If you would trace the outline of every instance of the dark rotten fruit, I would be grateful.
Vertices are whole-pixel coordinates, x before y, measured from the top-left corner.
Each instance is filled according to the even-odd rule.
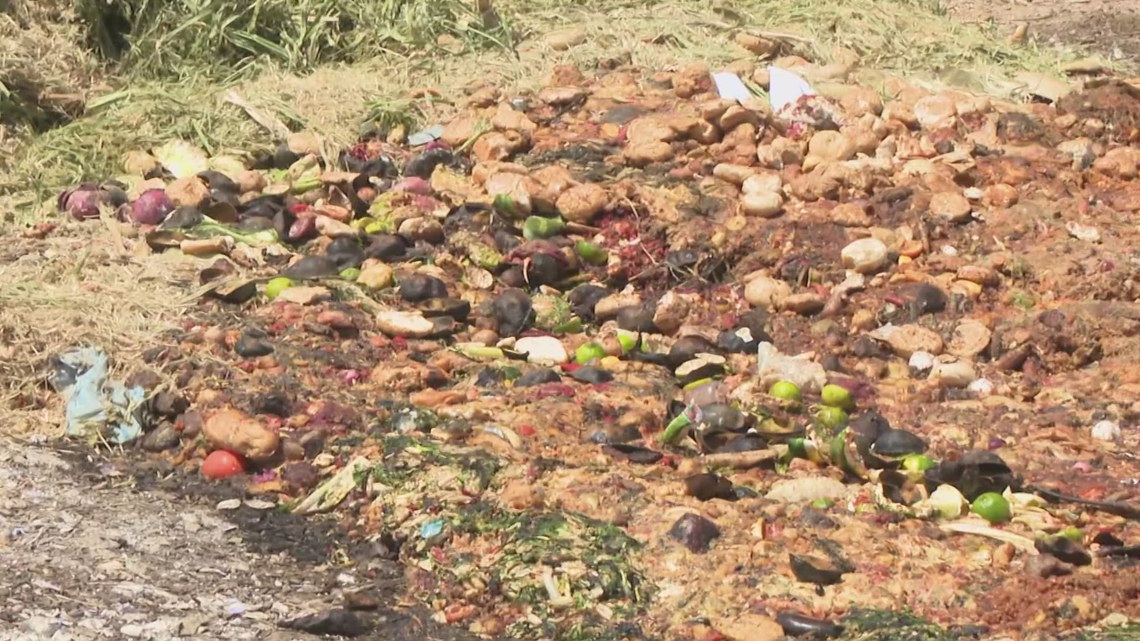
[[[813,556],[790,554],[789,561],[794,576],[798,581],[820,585],[831,585],[841,582],[844,571],[829,560]]]
[[[583,383],[596,385],[610,382],[614,380],[613,374],[603,369],[590,366],[577,368],[569,373],[569,377]]]
[[[350,267],[355,267],[359,268],[365,259],[365,253],[356,237],[342,237],[334,239],[330,242],[326,249],[326,256],[335,262],[340,269],[344,269]]]
[[[927,486],[931,491],[939,485],[946,484],[954,486],[971,502],[984,493],[991,492],[1002,493],[1007,487],[1016,487],[1017,481],[1012,471],[1000,456],[992,452],[977,450],[965,452],[958,460],[947,459],[940,462],[938,466],[926,470],[924,476]]]
[[[336,263],[326,256],[306,256],[282,271],[281,275],[294,280],[304,280],[336,277],[339,273],[339,268]]]
[[[658,462],[663,458],[663,454],[649,449],[634,445],[622,443],[615,443],[603,446],[602,450],[611,456],[637,464],[650,465]]]
[[[725,500],[736,500],[732,482],[725,478],[711,473],[702,473],[685,478],[686,493],[701,501],[707,501],[717,498]]]
[[[213,170],[208,170],[198,173],[197,177],[203,181],[210,189],[237,195],[240,191],[239,186],[234,181],[224,174]]]
[[[404,171],[404,175],[418,177],[426,180],[430,179],[437,166],[451,164],[455,159],[454,155],[450,150],[446,149],[437,148],[422,153],[411,160],[405,166]]]
[[[446,298],[432,298],[420,304],[419,308],[425,317],[429,317],[446,316],[452,318],[458,322],[466,322],[471,311],[471,306],[468,301],[460,299]]]
[[[411,302],[419,302],[434,298],[444,298],[448,296],[447,286],[441,279],[424,274],[410,274],[399,278],[399,295],[405,300]]]
[[[525,282],[533,289],[544,285],[555,285],[565,276],[565,262],[558,257],[547,254],[535,254],[523,265]]]
[[[387,263],[398,262],[404,259],[408,252],[408,242],[399,236],[391,234],[382,234],[373,236],[370,244],[365,251],[366,258],[372,258]]]
[[[585,322],[593,322],[595,318],[594,310],[597,303],[611,293],[607,288],[592,284],[584,284],[575,288],[568,294],[567,299],[573,313]]]
[[[715,345],[706,339],[696,336],[687,336],[676,341],[672,346],[668,354],[668,360],[670,367],[675,369],[685,363],[694,359],[699,354],[703,353],[716,354],[718,351]]]
[[[550,369],[539,369],[527,372],[521,375],[515,382],[515,387],[528,387],[560,382],[562,376],[557,372]]]
[[[792,637],[804,637],[816,639],[838,637],[843,631],[843,626],[824,619],[818,619],[794,612],[784,611],[777,615],[776,620],[781,626],[785,634]]]
[[[669,536],[680,542],[691,551],[695,553],[703,552],[708,550],[712,541],[720,536],[720,531],[716,524],[702,516],[690,513],[679,518],[669,530]]]
[[[654,323],[655,308],[649,304],[642,306],[631,306],[620,309],[617,314],[616,321],[620,329],[633,332],[640,332],[655,333],[659,331]]]
[[[945,310],[948,303],[948,298],[945,292],[936,286],[927,283],[923,283],[916,288],[915,295],[911,302],[912,313],[915,317],[928,314],[936,314]]]
[[[203,221],[203,215],[197,208],[189,206],[182,206],[173,210],[165,220],[162,225],[162,229],[188,229],[194,227]]]
[[[534,321],[535,316],[532,301],[525,291],[516,288],[506,290],[493,301],[490,309],[492,316],[497,320],[499,336],[514,336],[528,328]]]
[[[1078,566],[1086,566],[1092,564],[1092,555],[1078,543],[1063,536],[1052,536],[1035,540],[1035,546],[1038,551],[1045,554],[1049,554],[1066,563]]]

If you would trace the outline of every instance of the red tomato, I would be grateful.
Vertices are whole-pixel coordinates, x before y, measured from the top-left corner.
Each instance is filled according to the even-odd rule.
[[[243,462],[239,456],[226,450],[217,450],[210,453],[203,462],[200,471],[203,476],[210,479],[224,479],[245,473]]]

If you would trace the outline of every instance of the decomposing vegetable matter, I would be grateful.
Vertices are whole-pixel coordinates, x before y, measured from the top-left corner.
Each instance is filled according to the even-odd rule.
[[[131,186],[84,184],[60,196],[60,211],[80,219],[125,206],[150,251],[183,252],[199,262],[199,306],[151,366],[178,380],[187,407],[160,421],[175,432],[158,454],[307,516],[331,511],[356,537],[404,562],[411,598],[423,599],[441,619],[492,638],[777,638],[781,633],[858,638],[952,638],[948,626],[979,626],[994,636],[1034,629],[1072,631],[1140,615],[1129,573],[1136,544],[1135,419],[1133,256],[1122,244],[1094,242],[1071,221],[1129,237],[1138,157],[1120,136],[1133,92],[1116,82],[1084,89],[1075,103],[997,105],[983,96],[899,84],[885,93],[854,84],[774,110],[767,102],[720,100],[707,69],[588,71],[563,65],[535,96],[476,87],[436,141],[409,145],[397,131],[371,132],[331,161],[288,144],[233,165],[180,142],[154,150],[155,171]]]

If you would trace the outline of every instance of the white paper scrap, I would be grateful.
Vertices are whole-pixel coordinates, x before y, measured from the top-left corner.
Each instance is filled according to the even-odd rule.
[[[730,72],[719,72],[712,75],[719,94],[721,98],[730,100],[743,101],[754,97],[738,76]]]
[[[803,96],[815,94],[812,88],[803,78],[796,74],[770,65],[768,69],[770,78],[769,91],[770,102],[774,112],[778,112],[788,105],[796,102]]]

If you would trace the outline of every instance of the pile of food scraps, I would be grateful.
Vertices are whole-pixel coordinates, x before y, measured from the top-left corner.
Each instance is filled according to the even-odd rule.
[[[487,637],[769,639],[807,635],[852,638],[1054,638],[1069,631],[1117,629],[1138,617],[1138,396],[1135,213],[1140,152],[1130,144],[1140,103],[1130,84],[1096,78],[1066,100],[1011,103],[956,91],[933,92],[892,79],[887,95],[834,78],[825,90],[775,105],[772,68],[755,70],[756,97],[723,99],[707,66],[675,71],[553,69],[545,89],[525,96],[473,84],[462,110],[443,127],[422,132],[374,131],[332,159],[313,136],[296,133],[273,152],[247,158],[208,155],[184,141],[130,154],[126,178],[77,186],[60,196],[59,209],[80,220],[117,215],[140,252],[179,252],[199,259],[198,307],[149,361],[155,373],[141,447],[208,478],[239,478],[243,492],[313,518],[333,518],[406,566],[407,597],[428,603],[441,619]],[[789,56],[773,67],[811,77],[820,67]]]

